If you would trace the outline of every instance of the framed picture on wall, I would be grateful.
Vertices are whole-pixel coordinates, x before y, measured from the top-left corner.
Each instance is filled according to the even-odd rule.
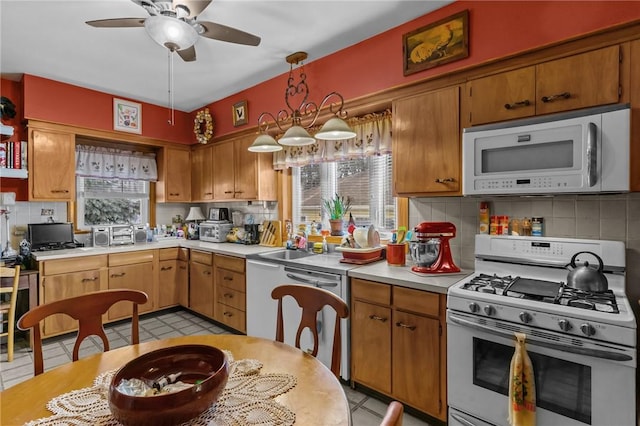
[[[142,105],[139,103],[129,101],[121,99],[114,98],[114,130],[122,131],[140,134],[142,133],[141,128],[142,127],[141,114]]]
[[[464,58],[469,56],[468,43],[468,9],[410,32],[403,35],[403,72],[405,76],[424,70]]]
[[[237,127],[241,125],[247,124],[248,120],[247,100],[242,100],[242,101],[235,103],[232,108],[233,120],[233,125]]]

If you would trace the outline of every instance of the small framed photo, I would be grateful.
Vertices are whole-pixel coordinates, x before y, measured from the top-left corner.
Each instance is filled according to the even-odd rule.
[[[140,134],[142,133],[142,119],[141,121],[142,106],[140,103],[114,98],[114,130],[122,131]]]
[[[235,127],[243,125],[248,123],[248,118],[247,101],[243,99],[242,101],[235,103],[232,108],[233,120],[233,124]]]
[[[405,76],[427,69],[468,57],[469,56],[468,41],[468,9],[410,32],[403,35],[403,72]]]

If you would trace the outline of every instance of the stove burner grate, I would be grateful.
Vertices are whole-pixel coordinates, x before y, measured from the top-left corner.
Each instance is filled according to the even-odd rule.
[[[508,276],[501,277],[496,274],[492,275],[481,273],[462,285],[462,289],[500,296],[519,298],[566,306],[617,314],[619,311],[614,293],[610,290],[603,292],[590,292],[568,287],[562,282],[555,282]]]

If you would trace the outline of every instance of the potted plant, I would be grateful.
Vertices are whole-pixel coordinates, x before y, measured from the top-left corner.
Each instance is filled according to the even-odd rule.
[[[322,201],[323,208],[328,215],[331,229],[331,235],[340,236],[342,233],[343,218],[350,210],[352,201],[350,197],[339,196],[336,192],[333,197]]]

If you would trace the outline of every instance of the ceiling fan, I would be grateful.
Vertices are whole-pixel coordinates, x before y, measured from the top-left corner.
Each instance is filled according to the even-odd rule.
[[[151,38],[159,44],[172,52],[176,52],[184,61],[193,61],[197,58],[194,45],[199,36],[232,43],[254,46],[260,45],[260,37],[217,23],[197,20],[197,16],[210,4],[212,0],[131,0],[145,9],[151,17],[145,18],[122,18],[85,21],[89,25],[95,27],[112,28],[135,27],[144,27]]]

